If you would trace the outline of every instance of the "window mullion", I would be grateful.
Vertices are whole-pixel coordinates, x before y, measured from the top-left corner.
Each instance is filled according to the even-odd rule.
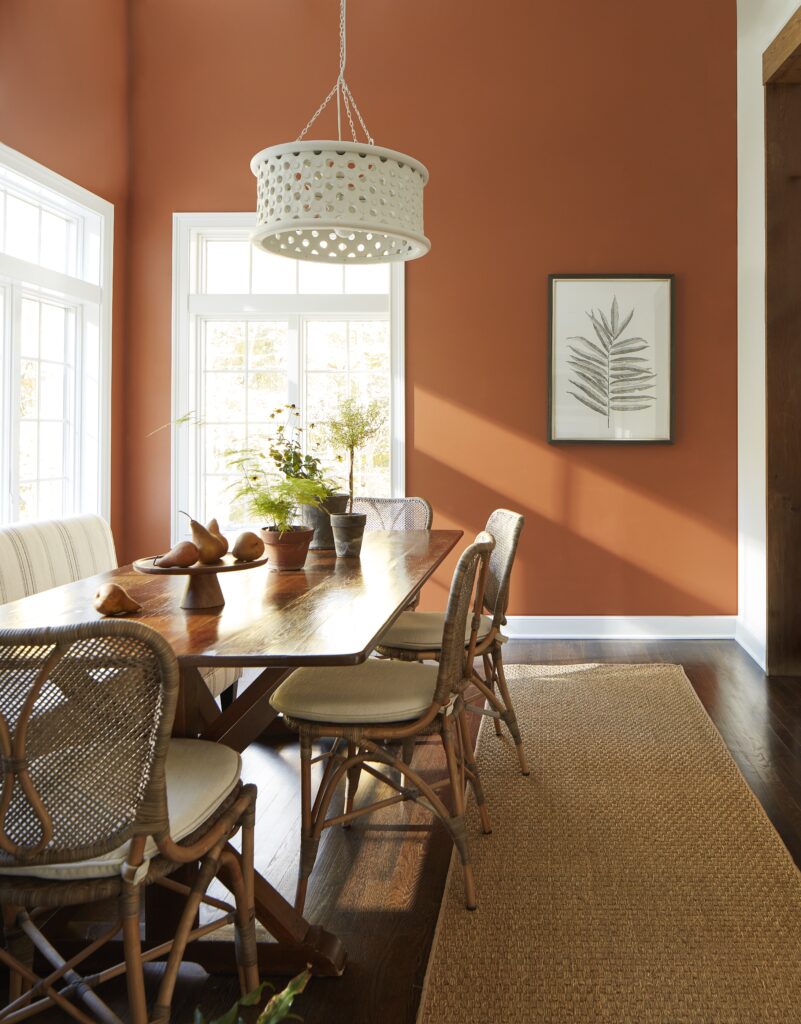
[[[10,366],[8,396],[8,410],[7,419],[11,443],[6,454],[8,462],[7,469],[9,520],[16,521],[19,517],[20,506],[19,499],[19,425],[21,361],[20,357],[21,335],[21,313],[22,291],[18,284],[12,284],[10,288],[11,297],[10,324],[10,344],[8,348],[8,361]]]

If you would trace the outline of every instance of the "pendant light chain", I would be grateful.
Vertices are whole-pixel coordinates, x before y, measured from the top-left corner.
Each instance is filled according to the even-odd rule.
[[[367,128],[354,96],[345,78],[345,72],[347,56],[346,15],[346,0],[340,0],[340,58],[338,78],[331,89],[299,135],[297,141],[301,141],[305,137],[309,130],[336,95],[337,103],[337,113],[338,139],[342,141],[341,114],[341,108],[344,106],[354,144],[358,141],[352,111],[355,112],[358,122],[369,144],[374,146],[374,141]]]

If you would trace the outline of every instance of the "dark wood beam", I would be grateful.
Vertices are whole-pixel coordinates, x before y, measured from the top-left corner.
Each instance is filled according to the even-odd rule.
[[[763,54],[763,83],[801,83],[801,7],[791,17],[783,28]]]

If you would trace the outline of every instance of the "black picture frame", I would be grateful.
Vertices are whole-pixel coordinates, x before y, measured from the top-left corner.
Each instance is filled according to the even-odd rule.
[[[675,275],[663,273],[637,273],[591,274],[561,273],[548,275],[548,391],[547,414],[547,442],[556,445],[598,444],[607,445],[633,444],[642,445],[673,445],[675,441]],[[667,414],[668,431],[666,437],[655,437],[651,438],[607,437],[600,438],[555,436],[554,425],[557,397],[554,393],[556,358],[555,352],[557,341],[554,336],[555,320],[555,286],[560,281],[587,282],[639,282],[652,281],[665,282],[668,287],[668,309],[669,323],[667,331],[668,354],[666,363],[670,378],[667,390],[661,398],[669,403]]]

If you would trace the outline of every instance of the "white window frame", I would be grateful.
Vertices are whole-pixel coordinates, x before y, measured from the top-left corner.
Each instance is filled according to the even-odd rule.
[[[213,317],[235,320],[247,319],[248,315],[310,319],[377,315],[388,316],[390,327],[391,387],[391,492],[393,496],[405,496],[405,263],[397,262],[391,264],[390,295],[213,295],[192,294],[192,284],[199,272],[195,264],[197,235],[221,238],[256,226],[256,213],[194,213],[173,213],[173,262],[172,423],[198,408],[201,383],[195,340],[199,319]],[[171,431],[172,497],[172,542],[186,534],[186,521],[179,511],[198,509],[200,500],[200,454],[197,449],[197,430],[190,425],[174,425]],[[296,356],[289,372],[289,400],[297,402],[305,367],[301,367],[297,347],[301,342],[295,333]]]
[[[75,216],[78,235],[78,259],[84,277],[64,274],[0,252],[0,289],[4,292],[3,315],[0,336],[4,343],[0,349],[0,436],[12,439],[11,443],[0,445],[0,523],[16,520],[15,500],[17,449],[17,418],[14,413],[19,397],[19,379],[14,370],[19,358],[21,301],[24,295],[76,307],[74,372],[73,445],[70,455],[73,491],[71,505],[74,512],[96,512],[109,520],[111,487],[111,356],[114,206],[109,202],[24,155],[0,143],[0,166],[28,179],[30,200],[38,204],[47,205],[42,189],[56,193],[64,206],[57,211],[63,216],[66,209]],[[83,391],[85,385],[81,364],[83,329],[89,317],[97,317],[98,343],[98,478],[96,482],[97,501],[88,506],[81,498],[85,481],[81,467]],[[99,247],[99,282],[88,281],[89,249],[85,235],[87,210],[99,218],[96,242]],[[24,191],[15,181],[14,190]]]

